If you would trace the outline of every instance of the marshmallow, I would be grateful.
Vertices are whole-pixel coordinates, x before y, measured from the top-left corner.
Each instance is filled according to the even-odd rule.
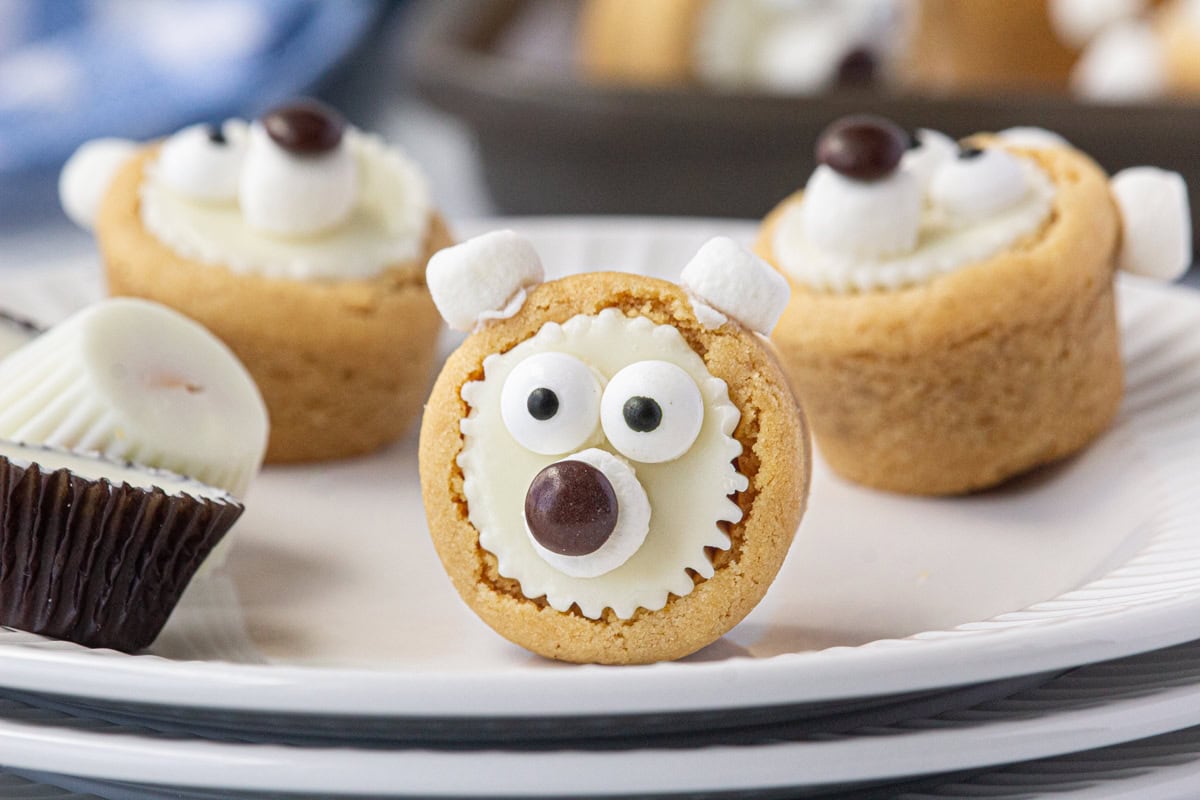
[[[733,319],[752,331],[767,335],[773,330],[790,299],[790,287],[783,276],[741,245],[726,237],[716,237],[704,244],[682,270],[680,282],[696,299]]]
[[[128,140],[112,138],[91,140],[79,147],[67,161],[60,175],[58,187],[60,202],[67,216],[79,227],[90,230],[94,225],[100,204],[118,170],[137,149],[137,144]]]
[[[862,257],[883,257],[912,252],[917,246],[922,206],[922,193],[917,177],[907,170],[899,169],[889,176],[880,180],[868,182],[847,179],[823,164],[815,170],[806,187],[802,206],[804,235],[810,243],[821,249]]]
[[[1033,149],[1044,149],[1067,148],[1071,146],[1065,138],[1054,132],[1044,128],[1029,126],[1018,126],[1003,130],[996,134],[1003,143],[1015,147]]]
[[[1063,43],[1073,48],[1081,48],[1109,25],[1136,18],[1145,10],[1147,0],[1051,0],[1048,10],[1053,29]]]
[[[934,173],[942,164],[958,156],[959,146],[953,139],[938,131],[927,129],[919,129],[915,135],[917,146],[908,150],[902,158],[901,168],[910,172],[915,176],[923,193],[927,192]]]
[[[1120,171],[1110,180],[1110,187],[1122,216],[1123,232],[1117,266],[1128,272],[1167,281],[1175,280],[1186,272],[1192,261],[1192,239],[1190,211],[1186,184],[1179,174],[1152,167],[1138,167]]]
[[[246,125],[240,121],[232,120],[222,126],[220,139],[214,139],[214,131],[209,125],[196,125],[183,129],[166,140],[161,148],[157,164],[158,174],[164,184],[183,195],[196,200],[212,202],[235,201],[238,196],[241,165],[246,149]]]
[[[526,288],[540,284],[544,279],[544,271],[539,257],[529,241],[509,229],[484,234],[438,252],[429,261],[426,272],[426,282],[439,312],[451,328],[467,332],[486,319],[507,318],[518,312],[524,301]]]
[[[994,214],[1014,206],[1026,196],[1029,190],[1029,182],[1020,159],[1001,148],[987,148],[970,155],[963,155],[942,165],[934,174],[929,193],[931,203],[954,222],[969,223],[985,219]]]
[[[805,94],[815,93],[831,86],[836,80],[841,61],[854,44],[842,20],[832,15],[802,15],[773,26],[763,35],[756,52],[752,50],[752,83],[777,92]]]
[[[357,204],[359,179],[357,163],[344,138],[332,152],[309,155],[297,155],[288,152],[273,141],[259,121],[251,125],[239,186],[238,196],[243,216],[247,225],[264,233],[285,237],[313,235],[337,226],[351,214]]]
[[[1075,66],[1071,79],[1071,86],[1081,96],[1095,101],[1117,103],[1143,100],[1160,96],[1165,93],[1167,86],[1167,70],[1163,48],[1152,27],[1144,22],[1126,22],[1111,26],[1098,36],[1085,51]]]
[[[652,510],[646,491],[638,480],[634,469],[623,460],[603,450],[593,448],[573,454],[562,460],[582,462],[600,471],[612,486],[619,506],[618,521],[610,536],[600,548],[591,553],[581,556],[560,555],[543,547],[530,531],[526,521],[526,532],[536,554],[561,573],[575,578],[595,578],[610,572],[625,563],[641,548],[648,534]]]

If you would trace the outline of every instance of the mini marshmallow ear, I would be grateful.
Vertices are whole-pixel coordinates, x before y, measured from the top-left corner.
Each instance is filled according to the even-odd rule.
[[[439,251],[430,259],[426,272],[426,281],[437,309],[450,327],[456,330],[469,331],[485,320],[507,318],[517,314],[524,302],[527,288],[540,284],[545,279],[542,264],[531,243],[510,229],[487,233]]]
[[[134,153],[138,146],[134,141],[112,138],[103,138],[86,142],[75,151],[65,164],[60,174],[58,187],[61,206],[69,218],[80,227],[89,230],[93,228],[100,203],[120,166]]]
[[[716,237],[704,244],[684,268],[681,275],[681,285],[702,303],[712,307],[750,329],[763,335],[769,335],[790,300],[790,288],[785,278],[765,262],[737,243],[727,237]],[[698,317],[705,318],[698,309]]]
[[[1167,281],[1181,277],[1191,264],[1192,249],[1191,217],[1186,183],[1179,174],[1152,167],[1137,167],[1120,171],[1110,181],[1111,190],[1122,217],[1123,231],[1118,267],[1128,272]]]
[[[1167,68],[1164,47],[1149,22],[1127,21],[1110,25],[1094,39],[1076,62],[1071,75],[1071,87],[1077,94],[1092,101],[1111,103],[1137,102],[1163,95],[1167,88]]]

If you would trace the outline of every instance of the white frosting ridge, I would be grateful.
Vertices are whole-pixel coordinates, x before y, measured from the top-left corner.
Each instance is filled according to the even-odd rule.
[[[748,481],[731,463],[743,450],[732,434],[741,416],[729,399],[726,384],[712,375],[674,327],[655,324],[643,317],[626,318],[618,309],[607,309],[594,316],[579,315],[562,324],[546,323],[536,335],[503,354],[490,355],[483,363],[485,379],[464,385],[461,395],[471,408],[461,425],[465,445],[459,457],[470,522],[479,531],[480,545],[496,557],[500,574],[518,581],[525,597],[544,598],[551,607],[563,612],[575,605],[586,616],[595,620],[609,607],[620,618],[630,618],[637,609],[660,610],[672,595],[685,596],[695,588],[689,569],[706,579],[715,573],[705,548],[729,549],[730,540],[719,524],[739,522],[742,511],[728,496],[748,488]],[[705,415],[699,435],[689,450],[673,462],[633,465],[651,504],[650,528],[640,548],[621,565],[598,577],[576,579],[561,572],[537,554],[524,528],[524,500],[532,479],[549,464],[571,457],[538,455],[520,446],[507,431],[500,416],[500,393],[506,377],[523,359],[545,352],[563,352],[581,359],[607,380],[629,364],[650,359],[665,360],[685,370],[697,384],[704,399]],[[587,445],[610,453],[615,450],[606,438]]]
[[[809,201],[808,195],[782,212],[773,243],[774,252],[781,267],[798,282],[817,290],[837,292],[892,290],[926,282],[938,276],[989,258],[1039,229],[1053,211],[1056,189],[1048,175],[1028,159],[1020,159],[1027,178],[1028,191],[1020,201],[986,218],[964,225],[958,224],[937,208],[928,206],[923,210],[916,246],[911,252],[891,257],[869,258],[819,247],[805,236],[805,207]]]
[[[236,202],[201,202],[189,198],[165,185],[156,162],[148,163],[141,191],[141,218],[147,230],[176,253],[196,262],[227,267],[234,272],[303,280],[343,280],[372,278],[394,265],[420,257],[433,211],[427,181],[415,164],[399,150],[385,145],[379,137],[347,128],[344,140],[358,167],[358,200],[348,217],[336,227],[315,235],[290,238],[263,233],[250,226]]]
[[[100,454],[108,458],[172,471],[242,497],[259,468],[265,453],[268,426],[265,406],[252,379],[232,353],[203,327],[169,309],[141,300],[113,298],[83,310],[0,361],[0,438]]]

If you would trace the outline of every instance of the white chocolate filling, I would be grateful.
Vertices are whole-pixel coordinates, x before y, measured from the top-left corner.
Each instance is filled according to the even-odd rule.
[[[911,251],[890,257],[867,257],[821,247],[806,237],[806,205],[809,201],[808,195],[782,212],[772,245],[779,265],[795,280],[815,290],[841,293],[858,291],[893,290],[926,282],[936,277],[989,258],[1039,230],[1051,214],[1057,192],[1052,179],[1029,159],[1019,158],[1028,188],[1021,199],[1008,207],[977,220],[967,222],[928,202],[921,211],[916,242]],[[854,219],[842,219],[840,224],[855,225]]]
[[[427,181],[415,164],[397,149],[388,147],[378,137],[347,128],[344,141],[357,166],[357,199],[348,216],[333,228],[308,236],[280,236],[263,233],[249,225],[237,201],[219,202],[196,200],[172,188],[163,179],[158,161],[148,164],[141,189],[141,220],[148,231],[177,254],[197,262],[227,267],[234,272],[304,280],[340,280],[373,278],[391,266],[418,258],[422,253],[432,211]]]
[[[457,460],[463,474],[470,521],[479,533],[480,546],[496,557],[500,575],[516,580],[526,598],[542,598],[558,612],[577,606],[583,615],[596,620],[608,607],[620,618],[630,618],[639,607],[652,611],[663,608],[671,595],[686,596],[695,587],[691,571],[706,579],[715,573],[705,548],[729,549],[730,541],[720,524],[740,521],[741,510],[728,496],[748,488],[748,480],[731,464],[743,448],[732,436],[741,414],[729,400],[726,384],[709,373],[702,359],[690,348],[677,329],[640,317],[626,318],[618,309],[607,309],[594,316],[579,315],[562,324],[547,323],[532,337],[505,353],[488,356],[483,363],[485,379],[463,385],[462,396],[471,409],[461,425],[465,445]],[[581,360],[606,381],[630,364],[648,360],[663,360],[683,369],[699,387],[704,403],[704,419],[696,441],[680,458],[664,463],[635,463],[636,477],[646,492],[651,508],[649,530],[643,543],[623,564],[598,577],[580,578],[565,575],[538,554],[525,530],[524,503],[530,482],[544,468],[571,455],[539,455],[520,445],[506,429],[501,412],[501,391],[509,374],[524,360],[541,353],[565,353]],[[588,444],[611,453],[615,450],[605,437]]]
[[[226,503],[234,502],[234,498],[224,491],[164,470],[144,468],[103,459],[92,455],[70,452],[56,448],[28,446],[15,442],[0,440],[0,455],[16,466],[27,469],[35,463],[44,474],[64,469],[82,479],[93,481],[106,480],[115,486],[126,484],[134,488],[146,490],[159,489],[169,496],[188,495],[197,499],[206,499]]]

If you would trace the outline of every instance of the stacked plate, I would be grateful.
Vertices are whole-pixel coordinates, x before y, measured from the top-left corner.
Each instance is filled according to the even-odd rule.
[[[809,510],[787,563],[763,604],[725,639],[682,662],[630,668],[575,667],[538,660],[498,638],[463,607],[444,576],[424,529],[413,440],[370,458],[313,467],[269,468],[252,490],[226,571],[196,581],[150,653],[134,656],[80,648],[12,631],[0,639],[0,798],[290,796],[540,797],[685,796],[1025,797],[1054,791],[1089,797],[1166,797],[1199,777],[1200,713],[1200,558],[1200,356],[1200,295],[1126,280],[1120,288],[1129,384],[1125,407],[1115,427],[1082,455],[998,490],[964,498],[934,500],[886,495],[845,484],[817,464]],[[514,220],[464,226],[464,233],[504,225],[531,236],[550,270],[623,269],[673,277],[704,240],[717,233],[749,239],[751,226],[727,222]],[[100,294],[93,268],[4,276],[0,296],[5,307],[50,323]]]

